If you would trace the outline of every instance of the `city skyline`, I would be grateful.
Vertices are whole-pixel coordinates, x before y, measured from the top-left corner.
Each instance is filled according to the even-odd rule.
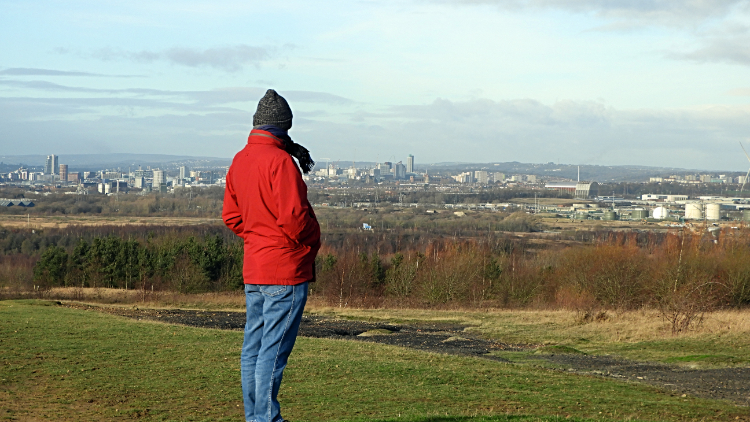
[[[3,60],[0,64],[0,154],[19,155],[55,150],[60,154],[132,152],[180,153],[228,158],[243,147],[257,102],[267,88],[275,88],[288,99],[296,118],[290,136],[320,158],[383,161],[405,148],[426,163],[451,161],[554,162],[608,165],[641,165],[743,171],[747,163],[738,144],[750,138],[750,66],[746,51],[750,34],[750,6],[747,0],[668,2],[523,1],[452,1],[349,3],[198,1],[157,0],[144,5],[83,1],[33,2],[5,2],[1,7],[6,23],[0,30]]]

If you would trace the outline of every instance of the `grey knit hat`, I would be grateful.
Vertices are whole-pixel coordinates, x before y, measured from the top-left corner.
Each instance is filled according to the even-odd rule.
[[[263,98],[259,101],[256,112],[253,117],[253,126],[268,125],[273,125],[278,127],[283,130],[289,130],[292,126],[292,122],[293,114],[286,100],[273,89],[268,89]]]

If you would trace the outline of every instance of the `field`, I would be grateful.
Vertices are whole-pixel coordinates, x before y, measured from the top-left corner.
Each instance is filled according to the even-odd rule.
[[[65,215],[44,216],[36,215],[32,216],[2,214],[0,217],[0,227],[26,229],[66,228],[72,226],[123,226],[127,225],[148,226],[175,226],[190,225],[213,224],[222,224],[221,218],[161,217],[131,217],[109,216]]]
[[[568,222],[519,213],[420,214],[413,210],[389,208],[376,211],[327,209],[319,211],[324,243],[316,263],[318,281],[313,285],[301,336],[287,373],[281,397],[286,417],[293,421],[413,421],[417,422],[615,420],[750,420],[750,310],[750,231],[725,229],[716,236],[664,230],[628,231],[624,222]],[[241,242],[213,218],[48,216],[35,219],[6,215],[0,219],[0,304],[0,416],[6,420],[227,420],[241,420],[238,361],[243,315]],[[370,220],[376,231],[356,230]]]
[[[242,333],[131,320],[104,313],[62,307],[46,300],[0,301],[0,346],[3,364],[0,374],[0,403],[4,420],[61,420],[68,421],[119,420],[241,420],[238,361]],[[722,401],[695,398],[644,385],[558,371],[522,363],[497,362],[481,358],[443,355],[372,343],[300,337],[285,377],[281,398],[285,417],[293,421],[417,421],[421,422],[609,420],[750,420],[747,408]],[[470,324],[486,335],[521,341],[583,348],[579,342],[587,335],[590,353],[621,353],[633,358],[645,357],[661,361],[698,354],[729,354],[743,358],[744,362],[713,361],[713,366],[747,365],[748,331],[747,314],[718,314],[709,318],[702,331],[672,338],[665,324],[662,330],[636,326],[651,319],[649,315],[616,315],[608,322],[579,324],[571,312],[440,312],[400,310],[340,310],[311,306],[313,313],[348,319],[384,320],[396,322],[438,321]],[[201,297],[192,297],[193,305],[200,305]],[[190,298],[182,296],[183,305],[189,305]]]

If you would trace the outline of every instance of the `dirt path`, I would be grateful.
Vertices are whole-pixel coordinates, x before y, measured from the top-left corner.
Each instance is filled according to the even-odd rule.
[[[742,406],[750,406],[750,368],[730,368],[695,370],[656,363],[631,361],[610,356],[571,354],[539,354],[530,358],[551,363],[560,370],[575,373],[613,378],[631,382],[645,383],[671,390],[678,394],[686,394],[704,398],[728,400]],[[300,335],[306,337],[342,339],[373,342],[411,348],[431,352],[480,357],[501,361],[506,359],[490,355],[490,351],[528,351],[536,349],[539,345],[525,344],[512,344],[490,341],[465,333],[463,325],[439,324],[410,325],[378,323],[305,315],[300,326]],[[66,303],[66,306],[99,311],[141,320],[151,320],[197,327],[236,330],[244,329],[245,313],[170,309],[166,310],[98,307]]]

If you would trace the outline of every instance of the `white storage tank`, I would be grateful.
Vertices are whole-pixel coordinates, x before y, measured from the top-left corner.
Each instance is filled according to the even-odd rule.
[[[706,205],[706,218],[709,220],[720,220],[721,216],[720,210],[721,208],[720,204],[715,203],[711,203]]]
[[[698,219],[698,220],[703,218],[703,212],[702,205],[698,203],[689,203],[685,205],[685,219]]]
[[[656,219],[665,219],[669,217],[669,210],[665,207],[658,207],[653,210],[653,218]]]

